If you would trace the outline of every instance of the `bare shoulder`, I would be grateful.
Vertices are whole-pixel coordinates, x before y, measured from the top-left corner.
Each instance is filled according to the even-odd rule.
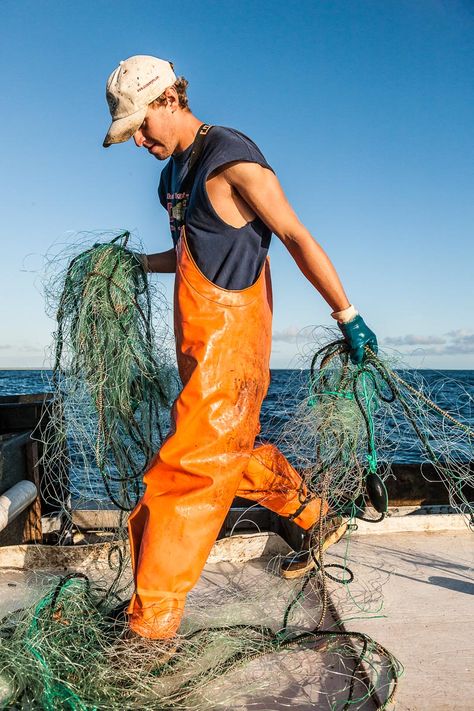
[[[235,194],[239,195],[254,214],[258,215],[267,226],[281,239],[285,241],[287,237],[293,238],[302,231],[302,226],[287,198],[277,177],[273,171],[256,163],[241,161],[224,166],[219,176],[220,180]]]
[[[244,191],[248,194],[249,191],[255,190],[259,191],[263,190],[271,192],[281,188],[279,181],[275,174],[272,170],[257,163],[246,161],[235,161],[222,167],[222,171],[220,174],[221,179],[226,181],[232,187],[240,192]]]
[[[255,219],[256,213],[244,198],[242,191],[239,190],[237,182],[232,176],[232,169],[242,164],[239,160],[223,165],[212,172],[207,179],[206,186],[208,197],[215,211],[223,221],[232,226],[238,228]]]
[[[282,188],[276,175],[272,170],[257,163],[240,161],[226,165],[220,177],[230,185],[230,186],[241,193],[244,197],[254,193],[267,198],[272,197],[280,201],[284,196]]]
[[[233,160],[220,166],[211,172],[208,177],[213,178],[219,176],[224,180],[231,184],[234,181],[238,181],[239,179],[264,177],[262,176],[265,174],[275,175],[270,169],[253,162],[240,160]]]

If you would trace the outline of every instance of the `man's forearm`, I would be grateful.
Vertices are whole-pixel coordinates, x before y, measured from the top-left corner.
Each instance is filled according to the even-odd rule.
[[[330,306],[335,313],[348,308],[350,304],[335,268],[327,255],[320,245],[313,239],[309,232],[305,230],[297,239],[287,239],[283,242],[302,272],[318,291]]]
[[[146,255],[142,255],[142,261],[147,272],[168,273],[172,273],[176,271],[176,250],[173,248],[164,252]]]

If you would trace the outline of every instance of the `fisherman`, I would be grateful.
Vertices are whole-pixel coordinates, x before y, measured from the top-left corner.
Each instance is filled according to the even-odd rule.
[[[127,609],[129,629],[140,638],[171,641],[179,628],[187,594],[196,583],[235,496],[255,501],[282,516],[284,536],[295,551],[282,561],[281,572],[287,578],[303,576],[315,564],[310,551],[312,531],[329,507],[306,488],[305,482],[274,445],[256,442],[261,404],[268,390],[272,316],[272,297],[268,253],[272,232],[281,240],[302,272],[327,302],[349,346],[352,362],[361,363],[365,345],[377,351],[376,337],[350,303],[330,259],[294,213],[273,170],[255,143],[236,129],[205,124],[189,110],[185,77],[176,78],[172,62],[141,54],[121,62],[107,81],[107,99],[112,119],[103,147],[133,139],[136,145],[160,161],[170,159],[162,171],[158,191],[161,204],[168,212],[173,246],[168,251],[140,256],[146,271],[175,273],[174,322],[178,367],[183,387],[172,408],[172,430],[144,474],[145,493],[128,520],[135,590]],[[330,525],[325,528],[325,547],[339,539],[347,526],[342,520],[328,518]]]

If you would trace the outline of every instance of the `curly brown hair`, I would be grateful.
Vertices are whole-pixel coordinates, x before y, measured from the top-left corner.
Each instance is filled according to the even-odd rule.
[[[179,76],[176,80],[172,86],[176,91],[178,95],[179,103],[180,108],[187,111],[190,111],[187,94],[186,90],[189,82],[182,76]],[[164,93],[159,96],[159,97],[152,101],[150,105],[154,106],[158,106],[162,105],[166,103],[166,98]],[[173,64],[170,62],[171,67],[173,68]]]

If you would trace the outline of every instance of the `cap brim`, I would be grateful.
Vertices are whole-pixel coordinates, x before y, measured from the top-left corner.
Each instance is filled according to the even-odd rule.
[[[146,107],[126,117],[115,119],[110,126],[107,134],[103,142],[103,147],[108,147],[113,144],[124,142],[131,138],[141,125],[146,115],[148,107]]]

